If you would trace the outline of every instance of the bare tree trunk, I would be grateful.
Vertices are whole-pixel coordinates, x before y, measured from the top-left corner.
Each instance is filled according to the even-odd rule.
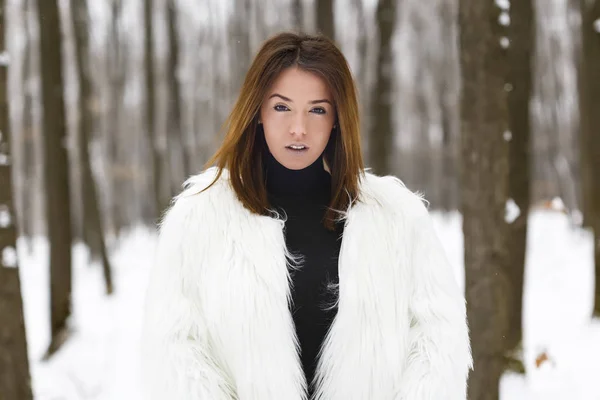
[[[93,117],[89,107],[93,96],[88,60],[88,21],[86,0],[71,0],[70,4],[75,44],[75,57],[79,86],[77,140],[79,147],[80,160],[82,164],[82,177],[81,182],[83,219],[83,238],[90,250],[91,258],[97,261],[101,256],[101,246],[102,240],[100,229],[94,216],[98,207],[96,198],[91,195],[96,189],[91,187],[94,183],[87,174],[86,168],[89,167],[84,164],[89,163],[89,152],[87,148],[93,129]]]
[[[377,60],[376,83],[371,98],[371,104],[372,110],[371,115],[374,119],[373,130],[369,135],[369,159],[374,172],[378,174],[387,174],[391,172],[391,154],[394,149],[394,132],[391,107],[393,62],[392,55],[392,38],[395,28],[397,4],[395,0],[379,0],[376,13],[379,41],[379,51]]]
[[[460,83],[460,76],[457,25],[457,1],[444,1],[439,6],[438,11],[440,20],[442,24],[441,32],[442,38],[446,43],[443,56],[438,64],[439,72],[438,88],[442,135],[440,169],[441,167],[441,207],[447,211],[455,210],[458,206],[457,191],[457,160],[459,132],[458,99],[458,87]]]
[[[150,170],[153,171],[156,219],[158,220],[166,204],[163,200],[162,189],[162,185],[164,180],[162,174],[162,158],[158,146],[155,118],[156,93],[155,89],[156,83],[154,61],[154,25],[153,21],[154,9],[154,0],[144,0],[144,38],[145,74],[146,104],[145,111],[146,127],[149,146],[149,158]]]
[[[34,100],[34,96],[32,88],[32,84],[34,72],[33,63],[33,40],[31,32],[29,13],[31,9],[31,0],[25,0],[23,4],[23,20],[25,35],[25,55],[23,63],[23,94],[24,98],[22,118],[23,117],[22,129],[23,145],[24,189],[22,207],[21,213],[23,217],[22,227],[22,231],[28,242],[29,252],[33,251],[31,240],[34,234],[35,226],[34,222],[35,214],[35,205],[33,191],[35,179],[35,138],[34,133],[35,127],[33,114]]]
[[[168,114],[168,143],[178,144],[173,148],[167,149],[170,159],[171,169],[178,163],[182,172],[176,176],[180,179],[175,179],[170,187],[171,191],[171,196],[175,195],[180,188],[181,184],[185,177],[191,173],[190,156],[186,144],[185,136],[182,127],[182,121],[181,114],[182,106],[180,88],[178,77],[180,45],[179,47],[177,9],[175,0],[168,0],[167,5],[168,37],[169,41],[169,60],[167,69],[169,89]]]
[[[574,0],[578,3],[577,8],[581,15],[582,19],[580,49],[577,54],[578,82],[579,108],[579,119],[580,135],[579,139],[580,151],[580,161],[581,189],[583,224],[584,227],[592,228],[593,202],[593,177],[592,164],[589,158],[590,140],[590,131],[587,125],[590,111],[586,85],[588,84],[584,69],[584,63],[587,59],[583,46],[589,43],[583,39],[586,34],[583,19],[587,17],[584,14],[586,0]]]
[[[361,123],[361,137],[363,138],[366,133],[370,131],[370,97],[367,72],[369,64],[367,46],[369,38],[369,33],[367,27],[367,19],[365,16],[363,0],[352,0],[352,5],[357,15],[358,43],[357,42],[358,52],[358,61],[356,78],[359,94],[360,119]],[[366,142],[364,148],[368,151]]]
[[[508,270],[513,291],[510,316],[510,326],[507,347],[508,368],[519,373],[524,373],[522,349],[522,314],[527,230],[530,202],[531,163],[530,158],[531,147],[530,142],[531,130],[529,105],[532,94],[532,62],[535,25],[532,0],[522,0],[511,4],[510,13],[510,29],[511,45],[509,49],[509,68],[508,81],[512,88],[508,95],[511,138],[509,145],[509,188],[510,196],[521,211],[519,215],[509,226],[510,233]]]
[[[335,41],[335,33],[334,6],[334,0],[315,0],[316,10],[316,19],[317,17],[316,26],[318,32]]]
[[[303,13],[302,0],[293,0],[292,3],[292,18],[294,29],[299,32],[303,31],[304,24],[303,21]]]
[[[120,133],[122,126],[125,106],[124,101],[125,86],[127,82],[127,75],[126,71],[128,54],[120,30],[120,25],[123,3],[119,0],[113,0],[111,7],[112,17],[108,61],[109,81],[109,99],[107,140],[109,141],[107,156],[110,167],[111,191],[110,213],[113,221],[114,228],[117,234],[127,224],[128,218],[125,205],[128,198],[127,194],[131,184],[127,180],[127,167],[121,156],[124,144],[123,137]],[[127,147],[127,151],[131,152],[131,148]]]
[[[62,52],[62,42],[58,4],[56,0],[38,0],[38,14],[40,29],[40,34],[43,116],[43,129],[45,141],[45,155],[46,209],[50,247],[50,277],[51,341],[46,357],[51,356],[66,340],[68,332],[67,321],[71,313],[71,246],[72,236],[69,179],[69,169],[65,109],[63,93]]]
[[[233,18],[230,22],[230,35],[232,35],[233,48],[231,49],[232,59],[234,64],[232,72],[233,77],[231,87],[233,99],[237,98],[249,65],[251,60],[250,49],[250,25],[251,4],[251,0],[234,0],[236,9]]]
[[[508,145],[503,136],[508,129],[508,115],[506,94],[504,88],[506,76],[506,54],[499,44],[498,25],[499,10],[493,0],[460,0],[459,15],[463,93],[461,114],[462,126],[462,207],[465,250],[465,263],[467,314],[470,328],[474,367],[469,379],[468,394],[470,399],[485,400],[497,400],[499,396],[499,381],[505,367],[504,353],[506,347],[505,338],[509,332],[509,316],[511,292],[510,280],[507,269],[508,255],[508,228],[504,218],[505,206],[508,195]]]
[[[10,153],[10,138],[7,84],[8,60],[6,56],[5,37],[5,22],[6,16],[5,0],[0,0],[0,187],[4,189],[0,191],[0,322],[0,372],[0,392],[3,400],[28,400],[32,398],[27,347],[19,271],[17,262],[16,239],[17,230],[16,225],[16,215],[13,202],[13,192]]]
[[[584,210],[589,214],[584,217],[594,231],[595,288],[595,296],[593,316],[600,317],[600,114],[597,110],[600,110],[600,33],[597,26],[600,20],[600,0],[581,0],[582,27],[581,82],[580,86],[582,103],[580,107],[581,111],[582,168],[584,193],[588,192],[584,199]]]
[[[88,146],[90,142],[93,128],[93,118],[90,107],[93,95],[89,63],[89,47],[88,42],[89,22],[87,0],[71,0],[71,12],[75,41],[75,54],[79,84],[79,116],[78,127],[82,173],[84,208],[84,227],[85,237],[94,242],[87,242],[91,249],[97,249],[97,256],[102,262],[107,295],[113,292],[113,286],[111,268],[106,249],[102,219],[97,195],[98,191],[96,181],[92,171]]]

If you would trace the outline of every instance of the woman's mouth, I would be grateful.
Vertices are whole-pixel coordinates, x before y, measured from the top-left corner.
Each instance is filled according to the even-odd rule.
[[[297,154],[300,154],[307,151],[308,149],[308,147],[304,145],[300,144],[296,145],[289,145],[285,148]]]

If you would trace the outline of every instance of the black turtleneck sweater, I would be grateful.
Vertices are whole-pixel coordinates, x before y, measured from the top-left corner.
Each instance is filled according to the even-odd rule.
[[[279,163],[267,150],[264,160],[266,184],[271,206],[285,212],[287,219],[285,225],[285,239],[288,250],[293,254],[302,257],[299,268],[291,271],[292,281],[292,313],[301,350],[301,357],[304,370],[309,386],[314,376],[317,356],[335,314],[334,304],[337,296],[327,285],[338,283],[338,263],[343,223],[334,231],[327,230],[323,224],[323,218],[331,197],[331,176],[323,167],[323,160],[320,156],[313,164],[301,170],[290,170]]]

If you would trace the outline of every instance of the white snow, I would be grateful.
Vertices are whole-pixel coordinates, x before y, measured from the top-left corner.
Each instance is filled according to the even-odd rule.
[[[510,14],[506,11],[504,11],[500,13],[499,20],[500,25],[505,26],[509,26],[510,24]]]
[[[510,0],[496,0],[495,2],[498,7],[505,11],[509,10],[510,8]]]
[[[16,268],[17,266],[17,252],[14,247],[10,246],[8,246],[3,248],[2,253],[2,264],[4,267],[11,268]]]
[[[505,207],[505,221],[509,224],[511,224],[520,216],[521,212],[520,208],[512,198],[511,198],[507,200]]]
[[[10,226],[11,222],[11,214],[10,214],[8,206],[4,204],[0,204],[0,228],[6,228]]]
[[[36,400],[142,400],[138,370],[141,313],[148,270],[152,262],[155,239],[153,233],[145,229],[134,229],[117,240],[120,246],[111,252],[115,268],[115,295],[105,297],[100,265],[87,265],[87,251],[81,246],[74,246],[74,278],[72,335],[62,349],[47,362],[40,361],[48,344],[48,252],[46,240],[34,240],[31,254],[27,253],[27,244],[20,238],[19,251],[33,386]],[[600,322],[589,322],[593,293],[592,237],[590,233],[572,225],[567,214],[550,210],[536,210],[530,216],[524,307],[524,359],[528,372],[526,376],[505,375],[501,382],[501,400],[600,400],[600,386],[596,383],[600,368]],[[465,279],[462,265],[463,245],[460,215],[456,213],[444,214],[434,213],[434,223],[459,281]],[[545,352],[548,359],[537,368],[534,361]]]
[[[10,62],[10,56],[8,52],[6,51],[2,51],[4,52],[0,52],[0,66],[9,66]]]

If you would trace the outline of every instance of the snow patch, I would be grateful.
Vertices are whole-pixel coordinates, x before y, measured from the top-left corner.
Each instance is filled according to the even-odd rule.
[[[4,52],[0,52],[0,67],[8,67],[10,63],[10,56],[8,52],[6,51],[2,51]]]
[[[496,5],[501,9],[505,11],[510,9],[510,1],[508,0],[495,0]]]
[[[14,247],[10,246],[6,246],[2,251],[2,264],[4,267],[11,268],[16,268],[17,266],[17,253]]]
[[[508,199],[505,205],[505,220],[508,224],[512,224],[521,214],[521,212],[520,208],[512,198]]]
[[[8,206],[3,204],[0,204],[0,228],[8,228],[11,224],[12,219],[11,216]]]
[[[501,25],[506,27],[510,25],[510,15],[508,12],[504,11],[500,14],[499,19],[500,26]]]

